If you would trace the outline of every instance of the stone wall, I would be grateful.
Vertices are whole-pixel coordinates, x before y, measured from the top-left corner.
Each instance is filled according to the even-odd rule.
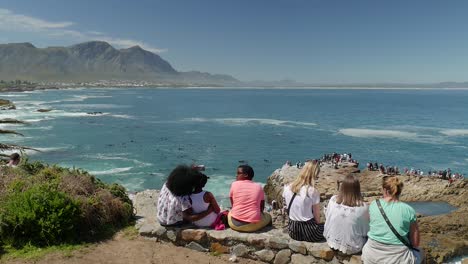
[[[170,242],[178,246],[182,246],[203,252],[213,252],[213,254],[228,254],[275,264],[290,263],[361,263],[360,256],[344,256],[337,254],[329,248],[326,243],[317,243],[301,242],[290,239],[284,229],[272,227],[267,228],[263,232],[249,233],[242,233],[229,229],[218,231],[210,229],[197,229],[193,227],[177,228],[166,228],[161,226],[156,220],[156,203],[158,194],[158,190],[148,190],[143,192],[138,193],[132,197],[136,209],[137,221],[136,227],[139,231],[140,235],[162,241]]]

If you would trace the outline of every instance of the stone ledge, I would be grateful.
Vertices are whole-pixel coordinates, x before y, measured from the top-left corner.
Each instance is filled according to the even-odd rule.
[[[347,260],[339,256],[335,256],[335,252],[328,247],[327,242],[315,243],[303,242],[292,240],[284,230],[272,227],[266,228],[261,232],[249,233],[242,233],[229,229],[218,231],[211,229],[207,229],[197,228],[193,226],[187,226],[179,228],[167,228],[160,225],[156,220],[156,203],[158,195],[158,190],[147,190],[132,196],[136,210],[137,221],[135,226],[138,230],[140,235],[149,238],[161,241],[170,242],[177,246],[181,246],[202,252],[206,252],[210,251],[219,254],[233,253],[237,256],[262,261],[268,263],[343,263]],[[353,256],[353,260],[360,260],[360,256]]]
[[[221,254],[231,253],[237,256],[272,263],[346,263],[344,259],[340,260],[335,256],[335,252],[329,248],[326,242],[314,243],[297,241],[290,239],[288,235],[281,230],[272,228],[263,232],[253,233],[242,233],[230,229],[219,231],[208,229],[194,229],[193,226],[177,228],[166,228],[152,221],[138,224],[138,228],[140,235],[153,238],[162,241],[170,242],[178,246],[182,246],[199,251],[214,252]],[[360,256],[352,256],[353,260],[360,261]]]

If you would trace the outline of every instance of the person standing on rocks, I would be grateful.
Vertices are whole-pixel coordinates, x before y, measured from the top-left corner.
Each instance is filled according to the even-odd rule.
[[[205,211],[194,214],[193,211],[189,196],[192,192],[197,184],[201,181],[202,173],[196,169],[185,165],[179,165],[171,172],[166,182],[163,186],[158,197],[157,210],[157,219],[162,226],[179,226],[186,223],[197,221],[212,213],[214,209],[210,206]]]
[[[403,188],[403,183],[396,176],[385,176],[383,179],[382,188],[383,198],[372,202],[369,208],[370,220],[370,231],[367,233],[369,238],[362,251],[362,259],[365,264],[394,263],[420,264],[422,260],[422,254],[419,249],[420,237],[415,210],[410,206],[405,203],[398,201]]]
[[[240,165],[237,169],[236,181],[232,183],[230,191],[230,197],[232,208],[228,215],[228,222],[231,229],[242,232],[254,232],[259,230],[272,223],[272,219],[268,213],[263,212],[265,207],[265,195],[263,189],[260,184],[253,182],[252,180],[254,176],[254,171],[252,167],[248,165]]]
[[[288,205],[287,210],[289,216],[288,229],[289,236],[295,240],[313,242],[323,241],[324,239],[323,233],[324,229],[324,224],[320,223],[320,193],[315,187],[315,181],[317,180],[320,169],[320,165],[318,161],[314,160],[312,161],[307,161],[297,177],[291,184],[285,186],[283,192],[284,204]]]
[[[367,240],[367,233],[369,230],[369,219],[368,206],[363,200],[361,193],[359,180],[352,175],[347,175],[341,183],[339,190],[339,194],[332,197],[329,202],[325,214],[326,220],[324,230],[324,235],[330,248],[340,251],[345,254],[355,254],[360,252]]]

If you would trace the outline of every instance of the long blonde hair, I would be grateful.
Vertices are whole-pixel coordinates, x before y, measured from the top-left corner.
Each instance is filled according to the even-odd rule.
[[[299,193],[302,187],[305,186],[309,186],[314,187],[315,185],[315,181],[317,178],[319,174],[320,170],[320,166],[318,162],[316,161],[307,161],[297,177],[292,183],[290,187],[291,191],[294,193]]]

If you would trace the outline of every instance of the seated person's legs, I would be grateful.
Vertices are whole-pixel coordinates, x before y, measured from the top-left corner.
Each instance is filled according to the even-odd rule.
[[[254,232],[259,230],[270,224],[272,220],[270,214],[264,212],[263,211],[261,220],[258,222],[252,223],[248,223],[240,221],[239,221],[231,217],[231,214],[228,215],[228,222],[231,229],[241,232]]]

